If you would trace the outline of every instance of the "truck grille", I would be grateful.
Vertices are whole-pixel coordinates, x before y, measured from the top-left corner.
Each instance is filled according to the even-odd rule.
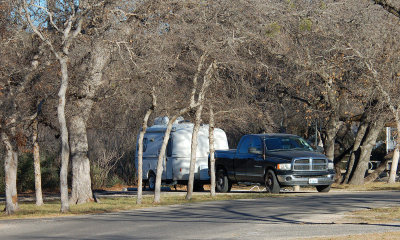
[[[295,159],[293,162],[293,170],[296,171],[324,171],[328,170],[328,160],[324,159],[314,159],[311,158],[307,159]]]

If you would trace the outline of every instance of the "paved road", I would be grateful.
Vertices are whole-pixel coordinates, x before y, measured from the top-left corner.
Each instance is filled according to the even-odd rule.
[[[400,231],[400,223],[386,224],[354,224],[338,223],[337,217],[348,211],[373,207],[394,206],[400,206],[400,191],[392,191],[390,192],[366,192],[350,193],[332,192],[327,194],[313,193],[306,193],[285,198],[269,198],[250,200],[241,200],[199,203],[180,206],[157,207],[118,213],[34,220],[14,220],[0,221],[0,239],[103,239],[107,240],[118,239],[285,239],[306,237],[356,234],[372,232]]]

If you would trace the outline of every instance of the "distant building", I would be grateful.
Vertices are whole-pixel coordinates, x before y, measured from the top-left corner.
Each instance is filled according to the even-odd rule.
[[[394,123],[389,123],[385,125],[386,129],[386,152],[388,153],[394,150],[396,146],[396,141],[395,141],[397,134],[397,130]]]

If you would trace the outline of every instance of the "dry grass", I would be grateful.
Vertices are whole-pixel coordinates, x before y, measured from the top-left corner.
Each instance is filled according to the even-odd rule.
[[[374,233],[366,234],[348,235],[344,236],[328,237],[307,238],[305,239],[312,240],[361,240],[359,239],[368,240],[378,240],[376,239],[383,240],[396,240],[400,239],[400,232],[387,232],[383,233]]]
[[[351,222],[366,223],[370,224],[377,223],[391,223],[395,222],[400,221],[400,207],[386,207],[382,208],[376,208],[351,212],[346,216],[346,220],[351,220]]]
[[[381,191],[386,190],[384,191],[391,190],[400,190],[400,183],[398,182],[397,182],[393,184],[388,184],[385,182],[372,182],[374,183],[370,183],[362,185],[356,185],[342,184],[344,185],[333,184],[332,187],[333,190],[358,191]]]
[[[212,199],[209,194],[204,194],[194,195],[191,200],[185,200],[185,196],[179,195],[163,195],[161,199],[161,204],[152,204],[153,196],[143,196],[142,205],[136,205],[136,196],[132,197],[106,198],[101,198],[99,203],[94,203],[94,202],[83,204],[70,206],[70,212],[65,214],[60,214],[60,201],[48,201],[42,206],[38,207],[32,202],[23,202],[19,203],[19,210],[14,215],[8,216],[4,214],[0,214],[0,219],[36,218],[53,217],[100,213],[115,212],[150,207],[200,202],[220,200],[249,199],[253,199],[267,197],[284,197],[283,195],[264,193],[248,193],[244,194],[218,194]],[[0,205],[0,209],[4,209],[4,203]]]

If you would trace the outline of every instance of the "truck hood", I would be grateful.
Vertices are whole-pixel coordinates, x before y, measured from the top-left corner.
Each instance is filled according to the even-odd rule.
[[[290,161],[295,158],[317,158],[321,159],[322,158],[326,158],[326,156],[322,154],[317,152],[307,151],[287,150],[289,151],[273,151],[267,152],[267,157],[271,157],[283,159],[287,160],[291,160]]]

